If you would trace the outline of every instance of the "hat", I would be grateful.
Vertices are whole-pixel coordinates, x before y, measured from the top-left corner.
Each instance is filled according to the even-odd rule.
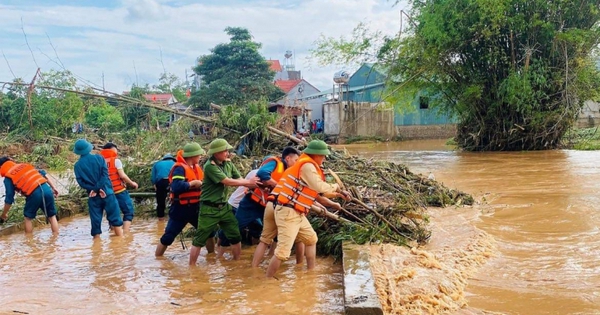
[[[208,155],[212,155],[216,153],[232,149],[234,148],[224,139],[219,138],[214,140],[210,143],[209,148]]]
[[[15,164],[15,162],[14,162],[7,157],[3,157],[1,158],[0,159],[0,176],[4,177],[8,172]]]
[[[307,154],[320,155],[328,155],[331,153],[330,152],[327,145],[324,141],[320,140],[312,140],[308,145],[303,151],[303,152]]]
[[[118,149],[117,145],[111,142],[108,142],[101,148],[106,149],[110,149],[114,148]]]
[[[6,156],[2,156],[4,157],[0,157],[0,168],[5,162],[10,160],[10,158]]]
[[[174,156],[170,153],[168,153],[164,155],[161,160],[166,160],[168,159],[175,160]]]
[[[183,149],[183,153],[182,155],[184,158],[198,156],[205,154],[205,152],[198,143],[194,142],[192,142],[186,144]]]
[[[75,143],[73,152],[78,155],[84,155],[90,153],[93,148],[93,145],[84,139],[78,139]]]

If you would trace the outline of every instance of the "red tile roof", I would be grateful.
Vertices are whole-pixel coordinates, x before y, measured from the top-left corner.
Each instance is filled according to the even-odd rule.
[[[267,63],[269,63],[270,69],[271,70],[277,72],[281,72],[283,69],[279,60],[267,60]]]
[[[145,94],[144,97],[146,100],[151,102],[156,103],[167,104],[170,98],[174,96],[171,94]]]
[[[273,83],[280,88],[283,92],[287,93],[290,91],[303,80],[278,80]]]

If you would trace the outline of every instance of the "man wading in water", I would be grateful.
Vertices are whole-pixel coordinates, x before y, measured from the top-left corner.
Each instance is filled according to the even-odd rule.
[[[338,185],[326,183],[321,166],[326,156],[330,154],[326,143],[320,140],[312,140],[293,167],[287,168],[272,193],[276,197],[274,202],[275,220],[278,231],[278,245],[267,269],[266,277],[273,277],[283,261],[289,258],[292,246],[296,239],[304,243],[306,247],[305,252],[308,269],[314,269],[316,260],[316,244],[318,239],[316,234],[306,217],[311,207],[317,203],[339,210],[341,205],[328,199],[324,196],[349,198],[350,194],[345,191],[341,191]]]
[[[59,234],[59,227],[57,221],[54,197],[58,196],[58,192],[52,181],[46,177],[46,171],[35,169],[32,165],[24,163],[16,163],[7,157],[0,157],[0,176],[4,177],[4,183],[6,196],[2,215],[0,217],[2,222],[6,221],[8,217],[8,212],[14,202],[15,191],[20,193],[27,198],[23,211],[25,224],[25,233],[32,233],[33,229],[32,221],[36,216],[39,209],[43,210],[46,217],[51,226],[53,234]]]
[[[163,235],[160,239],[160,243],[156,246],[155,256],[162,256],[166,250],[174,241],[176,237],[184,228],[189,223],[197,229],[200,197],[202,193],[202,181],[204,178],[204,173],[198,163],[201,157],[205,152],[198,143],[193,142],[185,145],[183,150],[178,151],[176,161],[168,175],[168,179],[171,189],[171,203],[169,213],[169,219]],[[207,242],[206,246],[209,253],[214,252],[214,240]]]
[[[128,191],[127,192],[126,184],[136,189],[138,188],[138,184],[130,179],[124,171],[122,162],[118,157],[118,148],[113,142],[107,142],[99,153],[105,158],[107,165],[109,178],[111,182],[120,209],[123,215],[123,233],[129,233],[132,220],[134,216],[134,206]]]
[[[75,142],[74,149],[75,154],[80,155],[80,159],[74,164],[74,173],[78,184],[88,192],[88,204],[91,223],[91,234],[95,239],[100,237],[103,212],[105,209],[107,218],[114,231],[117,236],[122,236],[123,232],[122,227],[123,223],[120,214],[119,206],[113,190],[112,185],[108,176],[108,169],[105,161],[102,156],[95,154],[90,154],[94,146],[84,139],[80,139]]]
[[[233,258],[236,260],[240,258],[241,252],[241,235],[238,227],[238,223],[227,201],[227,191],[226,186],[245,186],[249,188],[256,188],[260,182],[258,176],[248,180],[242,179],[238,171],[228,157],[229,153],[228,151],[233,148],[225,139],[215,139],[210,144],[208,153],[209,157],[204,166],[205,178],[202,187],[203,192],[201,198],[201,203],[198,221],[198,227],[190,251],[189,265],[195,265],[201,249],[205,245],[211,234],[215,232],[217,225],[222,229],[225,236],[231,243]]]
[[[247,208],[254,213],[262,215],[263,221],[263,229],[260,238],[260,243],[257,245],[252,262],[252,267],[258,267],[263,258],[268,246],[274,246],[273,240],[277,235],[277,230],[274,217],[272,201],[276,199],[274,195],[268,195],[268,191],[257,188],[250,194],[245,197],[240,204],[240,210],[244,202]],[[274,157],[267,158],[262,164],[257,174],[261,181],[266,186],[271,190],[276,187],[285,170],[295,165],[301,153],[293,147],[287,147],[283,150],[281,159]],[[304,255],[304,244],[301,242],[296,242],[296,260],[297,264],[302,264]],[[239,222],[241,213],[236,216]]]

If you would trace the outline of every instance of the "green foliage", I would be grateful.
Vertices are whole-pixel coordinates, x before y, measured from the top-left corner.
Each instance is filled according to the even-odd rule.
[[[236,130],[245,134],[250,133],[245,137],[248,147],[255,152],[260,152],[269,139],[269,134],[268,127],[274,125],[276,120],[276,114],[268,112],[267,101],[251,101],[246,107],[231,106],[224,106],[221,110],[216,123],[217,127]]]
[[[285,95],[280,89],[272,84],[274,74],[269,68],[268,64],[258,51],[262,44],[253,41],[248,29],[227,27],[226,32],[231,38],[229,43],[223,43],[216,46],[211,50],[211,54],[198,57],[198,66],[193,69],[197,75],[202,77],[203,83],[199,89],[193,93],[189,101],[192,104],[203,109],[208,109],[211,102],[221,105],[236,105],[240,106],[263,99],[274,101],[279,99]]]
[[[353,30],[350,38],[342,37],[338,39],[321,34],[318,40],[314,42],[315,48],[311,49],[311,59],[317,62],[319,66],[327,66],[333,64],[346,66],[350,65],[357,66],[363,63],[368,63],[377,61],[378,50],[384,43],[385,39],[380,31],[371,32],[366,24],[360,22]]]
[[[578,150],[600,150],[600,132],[597,127],[591,128],[573,129],[566,133],[563,139],[566,147]]]
[[[107,132],[114,132],[122,129],[125,125],[124,119],[118,109],[102,101],[101,103],[91,107],[85,114],[85,121],[88,126],[93,128],[97,128],[100,134],[104,134]]]
[[[318,45],[316,57],[322,57],[324,49],[334,49],[327,54],[340,54],[339,60],[355,60],[362,56],[360,52],[378,48],[377,61],[389,70],[390,78],[387,83],[387,89],[401,94],[410,91],[413,96],[422,91],[439,97],[439,102],[432,104],[456,116],[459,121],[457,143],[466,150],[521,150],[554,148],[560,145],[561,138],[571,127],[585,100],[598,99],[600,88],[600,74],[593,56],[600,41],[600,4],[595,0],[564,1],[560,0],[440,0],[428,1],[412,0],[410,26],[402,36],[384,37],[380,46],[373,44],[369,49],[359,46],[364,41],[374,43],[375,36],[365,31],[353,34],[356,38],[343,41],[328,40],[330,45]]]
[[[74,123],[79,121],[83,115],[84,101],[75,93],[54,91],[39,88],[29,91],[27,87],[11,86],[6,94],[0,94],[0,122],[6,127],[5,131],[22,134],[32,139],[44,139],[48,136],[64,137],[71,133],[71,128]],[[67,71],[51,71],[40,75],[39,85],[70,89],[74,89],[76,82],[71,73]],[[15,79],[14,82],[22,82],[22,79]]]
[[[161,93],[168,93],[172,94],[178,102],[182,102],[186,101],[188,97],[186,95],[187,87],[186,83],[182,81],[174,74],[165,72],[160,75],[159,80],[159,84],[153,85],[152,89],[156,92]]]

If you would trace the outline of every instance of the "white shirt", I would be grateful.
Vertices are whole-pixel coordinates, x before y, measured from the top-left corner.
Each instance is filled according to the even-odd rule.
[[[248,188],[244,186],[239,186],[232,194],[228,200],[228,202],[232,207],[236,208],[240,205],[239,204],[243,197],[247,194],[247,190]],[[245,179],[249,179],[255,177],[258,171],[258,169],[254,169],[256,170],[252,170],[246,175]]]
[[[121,160],[117,158],[114,162],[116,169],[123,169],[123,165]]]

